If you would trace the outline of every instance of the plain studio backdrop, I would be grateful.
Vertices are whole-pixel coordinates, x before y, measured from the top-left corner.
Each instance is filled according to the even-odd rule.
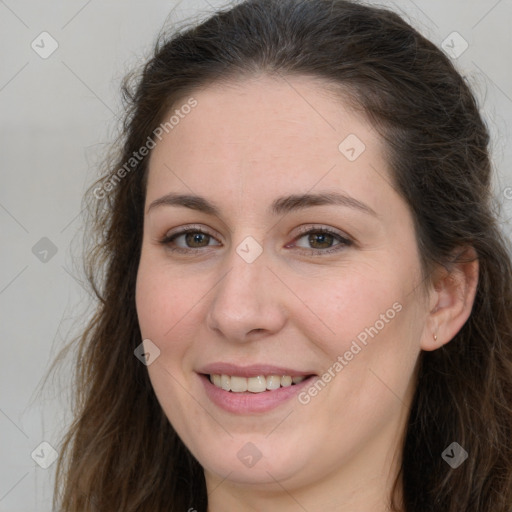
[[[157,35],[164,25],[171,26],[189,17],[200,19],[227,3],[211,0],[156,0],[127,2],[120,0],[61,0],[41,3],[34,0],[0,0],[0,126],[0,221],[2,246],[0,272],[0,320],[1,338],[0,385],[0,512],[50,512],[54,474],[54,452],[69,418],[68,386],[70,381],[70,364],[65,364],[58,375],[41,390],[42,379],[59,348],[85,323],[90,297],[81,284],[81,201],[86,188],[96,176],[98,163],[118,129],[121,110],[119,87],[122,77],[148,57]],[[511,37],[512,0],[386,0],[377,3],[402,13],[410,23],[447,52],[475,89],[492,137],[492,158],[498,173],[495,183],[496,199],[502,206],[503,230],[512,234],[512,99]]]

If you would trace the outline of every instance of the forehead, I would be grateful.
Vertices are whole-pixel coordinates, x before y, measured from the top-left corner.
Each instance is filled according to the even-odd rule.
[[[178,123],[164,135],[152,152],[149,168],[148,195],[166,192],[162,187],[174,187],[203,194],[224,196],[231,191],[246,201],[261,200],[267,195],[294,191],[303,193],[314,188],[350,190],[354,193],[376,194],[375,186],[383,187],[382,176],[388,173],[380,136],[362,115],[355,113],[341,96],[337,95],[318,79],[307,77],[272,77],[264,76],[230,83],[214,85],[197,90],[173,106],[173,112],[193,97],[198,104],[181,116]]]

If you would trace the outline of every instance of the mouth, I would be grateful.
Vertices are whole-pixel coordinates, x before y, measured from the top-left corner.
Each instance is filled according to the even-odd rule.
[[[267,375],[260,375],[252,377],[248,377],[222,374],[204,374],[213,385],[225,391],[236,393],[242,393],[246,392],[253,393],[261,393],[298,385],[305,380],[314,375],[303,376],[305,375],[279,375],[275,374]]]
[[[268,412],[286,403],[298,394],[300,390],[309,385],[318,376],[312,372],[296,370],[289,368],[266,365],[241,366],[224,363],[215,363],[202,368],[197,373],[203,384],[203,388],[208,399],[223,410],[236,415],[243,415]]]

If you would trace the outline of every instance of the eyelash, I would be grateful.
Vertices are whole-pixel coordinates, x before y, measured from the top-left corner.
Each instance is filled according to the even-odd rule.
[[[339,243],[331,248],[325,249],[310,249],[298,248],[312,256],[320,256],[340,251],[347,247],[353,245],[353,241],[328,228],[323,227],[315,228],[308,226],[300,229],[299,235],[294,239],[294,243],[307,235],[312,234],[327,234],[333,236]],[[188,254],[200,251],[205,248],[190,248],[172,247],[171,244],[179,237],[190,233],[201,234],[214,238],[210,233],[204,231],[198,227],[191,226],[171,235],[166,236],[159,242],[170,250],[177,253]]]

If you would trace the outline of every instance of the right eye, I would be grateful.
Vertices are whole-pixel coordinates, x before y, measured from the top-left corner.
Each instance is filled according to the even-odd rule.
[[[169,250],[184,253],[196,252],[205,247],[210,247],[209,242],[215,238],[210,234],[196,227],[190,227],[167,235],[160,241],[161,244],[166,246]],[[217,246],[221,244],[213,244]]]

